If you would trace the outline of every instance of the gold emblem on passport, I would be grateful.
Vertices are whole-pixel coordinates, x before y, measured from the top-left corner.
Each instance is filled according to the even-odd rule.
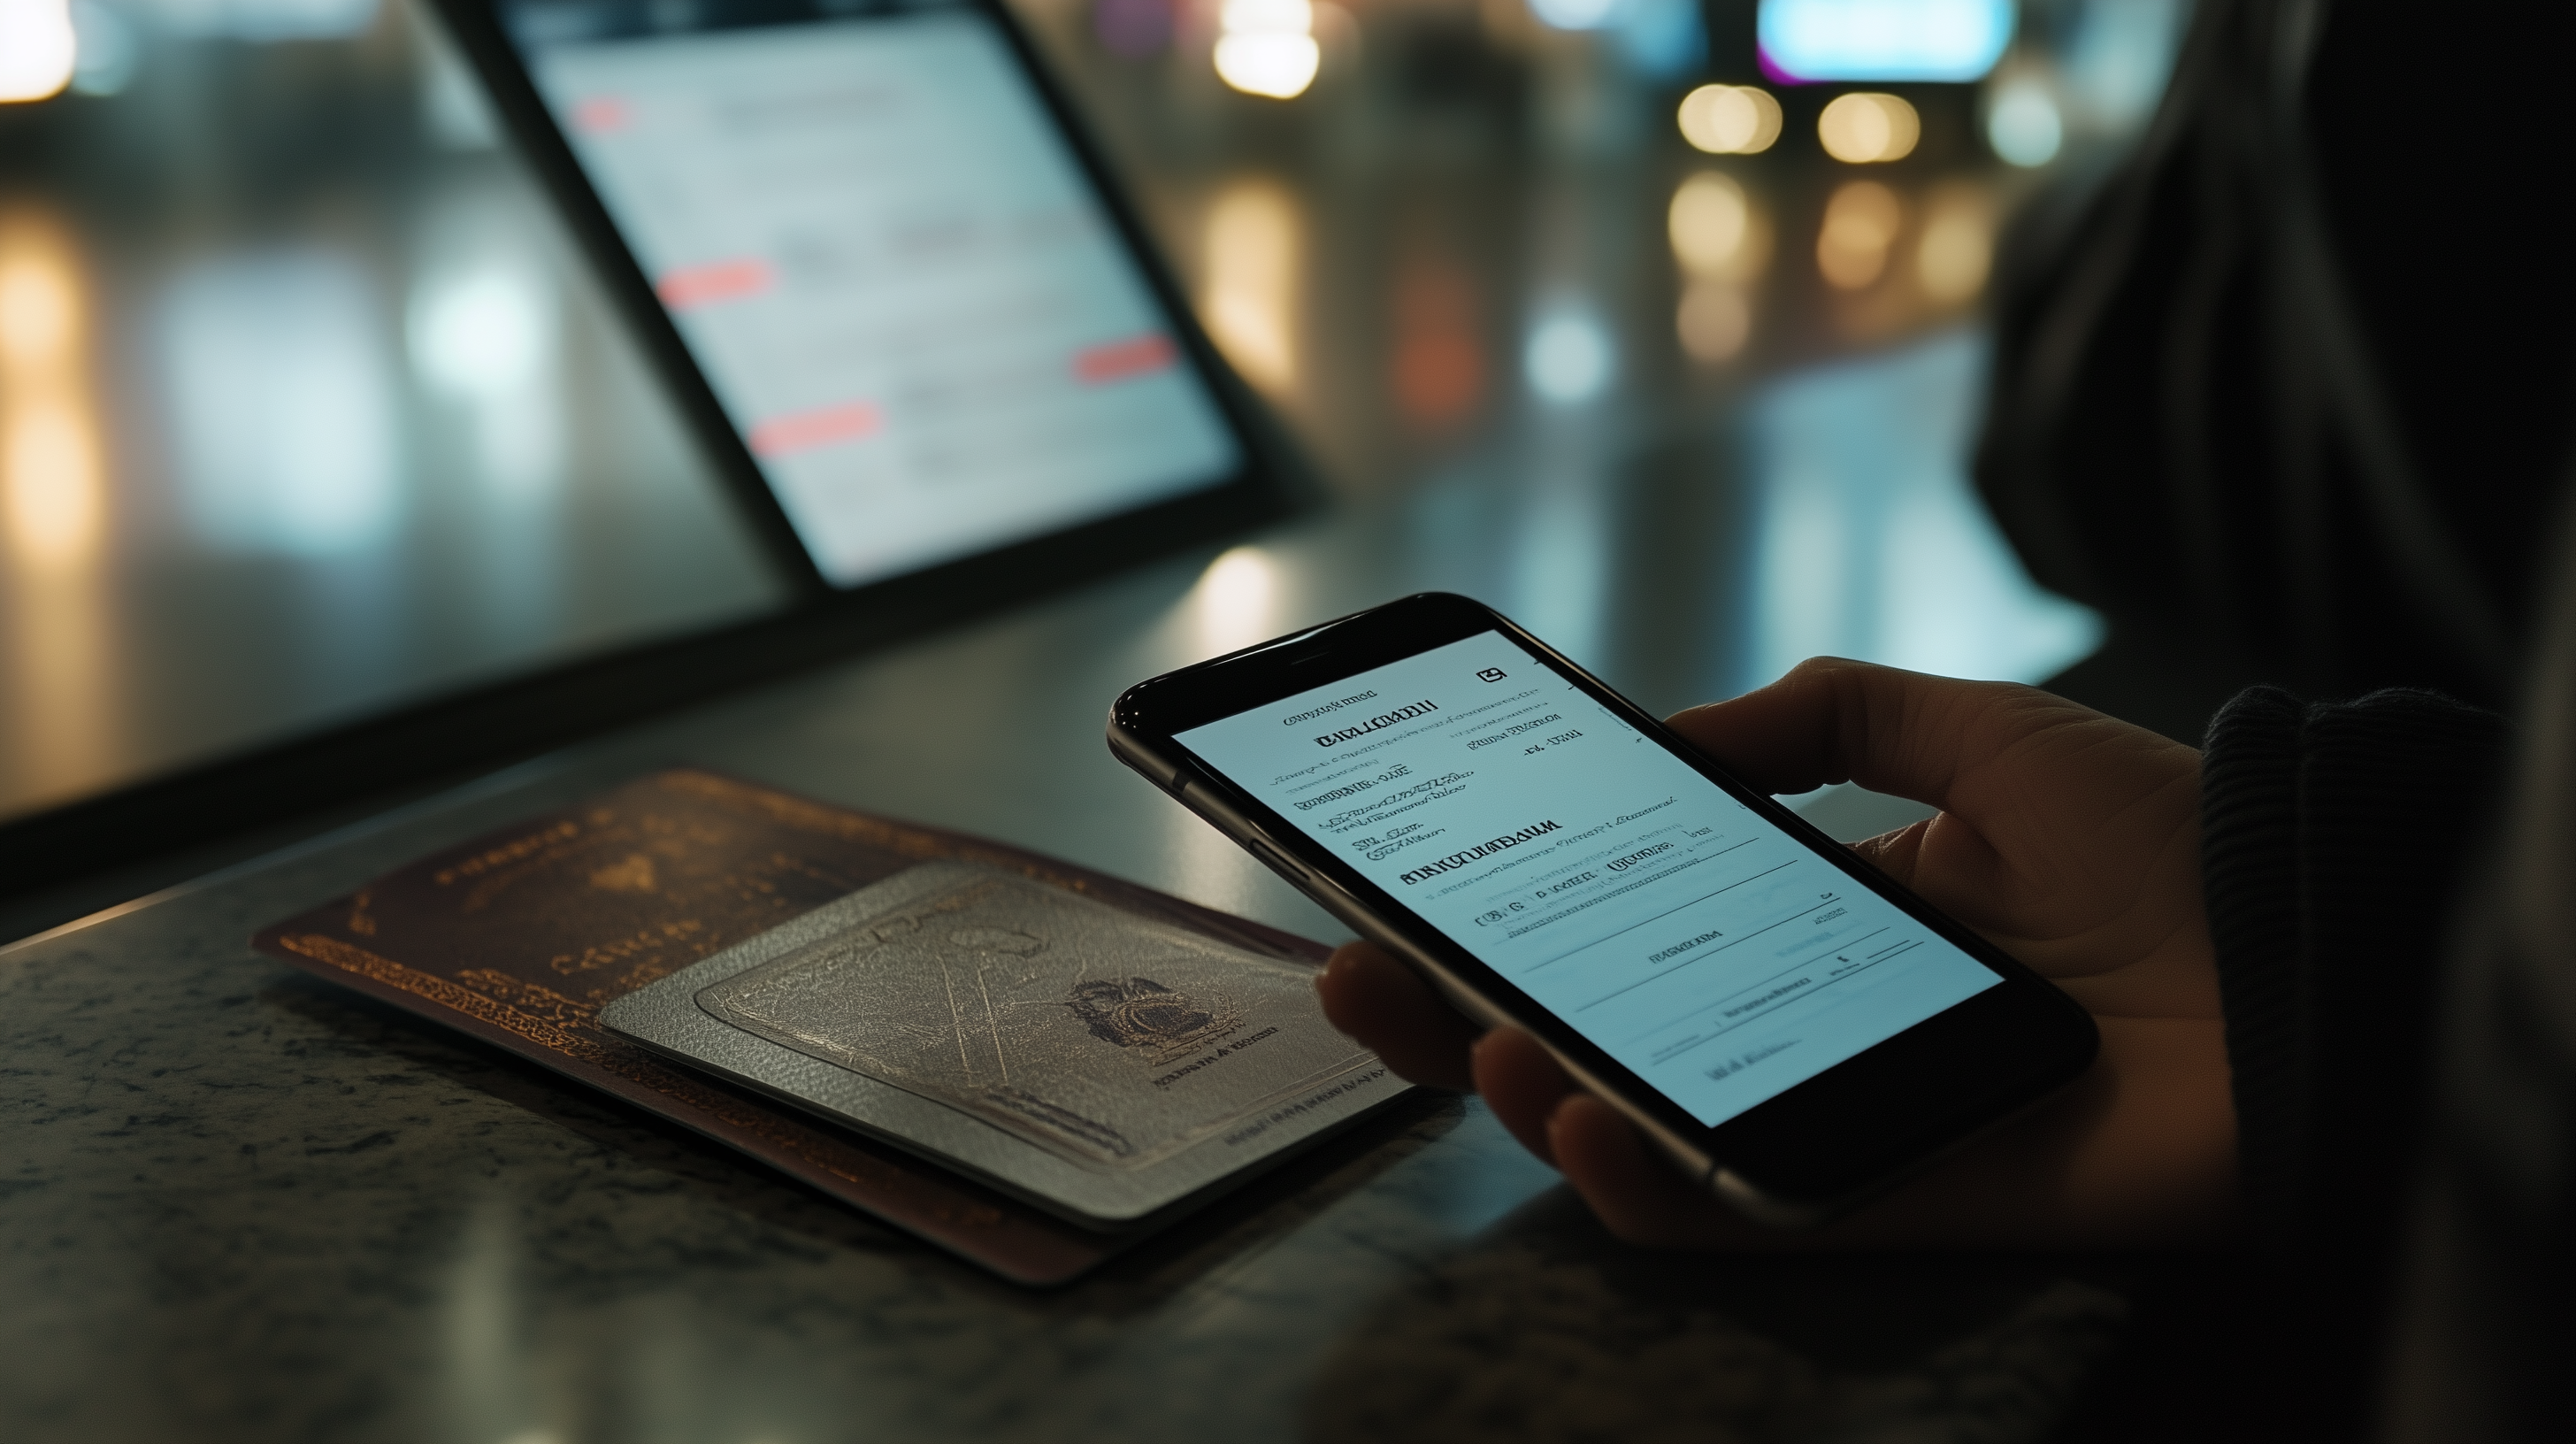
[[[695,1006],[709,1016],[803,1055],[937,1101],[1087,1167],[1124,1170],[1146,1166],[1207,1139],[1369,1057],[1320,1019],[1308,972],[1020,876],[948,863],[906,875],[895,904],[767,961],[694,988]]]

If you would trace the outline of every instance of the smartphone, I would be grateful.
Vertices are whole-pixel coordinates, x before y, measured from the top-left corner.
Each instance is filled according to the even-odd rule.
[[[1518,1026],[1540,1039],[1587,1090],[1621,1110],[1689,1175],[1752,1218],[1782,1226],[1820,1223],[2076,1079],[2099,1048],[2092,1018],[2060,991],[1689,746],[1658,721],[1497,612],[1462,596],[1424,593],[1143,682],[1117,699],[1108,724],[1111,751],[1360,933],[1397,953],[1473,1021]]]

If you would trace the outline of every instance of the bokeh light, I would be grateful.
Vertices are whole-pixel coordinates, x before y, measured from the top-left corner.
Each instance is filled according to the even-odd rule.
[[[1531,331],[1524,350],[1524,372],[1531,389],[1547,401],[1563,405],[1581,404],[1600,397],[1615,377],[1617,357],[1612,341],[1600,320],[1586,309],[1563,309],[1543,318]]]
[[[1699,363],[1716,365],[1741,355],[1752,332],[1752,310],[1743,287],[1732,282],[1698,277],[1685,288],[1676,312],[1676,335],[1686,354]]]
[[[2012,39],[2016,20],[2015,0],[1761,0],[1757,17],[1757,39],[1763,59],[1780,74],[1802,80],[1972,82],[1992,71]]]
[[[0,224],[0,524],[5,524],[9,556],[33,573],[49,573],[84,565],[103,542],[105,486],[87,373],[85,306],[77,263],[67,238],[49,224],[14,216]]]
[[[1236,182],[1218,195],[1209,211],[1204,230],[1204,281],[1200,304],[1203,325],[1234,367],[1257,387],[1278,396],[1294,389],[1299,371],[1295,326],[1301,241],[1297,212],[1286,191],[1271,181],[1254,179]]]
[[[2064,87],[2063,111],[2082,114],[2094,123],[2118,132],[2145,124],[2162,96],[2191,14],[2191,0],[2091,0],[2076,10],[2071,31],[2061,34],[2056,50],[2053,80]]]
[[[78,46],[67,0],[0,0],[0,102],[26,102],[46,99],[68,88],[75,71]]]
[[[1554,29],[1574,31],[1597,29],[1609,23],[1619,6],[1619,0],[1527,0],[1530,13],[1542,23]]]
[[[0,211],[0,694],[10,698],[12,731],[7,765],[55,796],[114,765],[131,707],[119,695],[120,652],[113,626],[118,599],[107,584],[111,500],[91,351],[97,327],[76,236],[46,209]]]
[[[1612,17],[1611,48],[1636,76],[1655,81],[1671,81],[1699,73],[1707,66],[1708,40],[1704,14],[1699,0],[1619,0]]]
[[[1220,21],[1222,32],[1215,45],[1213,60],[1217,74],[1227,85],[1241,92],[1282,100],[1297,97],[1311,86],[1320,67],[1321,49],[1313,35],[1314,13],[1310,0],[1224,0]]]
[[[1214,559],[1194,588],[1193,606],[1198,647],[1203,655],[1216,656],[1256,644],[1282,630],[1275,617],[1280,565],[1258,546],[1236,546]]]
[[[69,15],[75,35],[76,53],[71,89],[78,94],[108,97],[122,92],[131,81],[140,59],[141,42],[130,22],[95,0],[70,0]]]
[[[557,382],[560,322],[555,294],[542,273],[503,251],[421,270],[407,306],[405,337],[413,370],[430,388],[466,405],[465,422],[485,480],[499,492],[525,502],[551,495],[560,485],[567,451],[562,398]]]
[[[1974,299],[1983,289],[1992,266],[1995,220],[1992,200],[1979,188],[1952,185],[1938,191],[1926,201],[1924,221],[1915,251],[1916,279],[1925,297],[1938,304],[1955,305]]]
[[[73,338],[78,324],[78,300],[66,265],[23,240],[0,260],[0,374],[9,376],[14,386],[21,377],[56,365]]]
[[[1850,181],[1839,187],[1828,201],[1817,242],[1817,267],[1828,284],[1840,290],[1859,290],[1872,284],[1885,272],[1892,247],[1902,229],[1903,207],[1894,192],[1876,181]]]
[[[99,459],[86,410],[54,396],[13,406],[0,439],[0,473],[7,475],[7,517],[16,557],[38,566],[56,567],[84,557],[94,550],[103,525]]]
[[[2057,156],[2063,141],[2063,124],[2059,108],[2044,83],[2026,75],[1997,86],[1987,113],[1986,131],[1989,144],[2000,158],[2013,165],[2026,168],[2042,167]]]
[[[1884,93],[1856,92],[1839,96],[1822,110],[1818,123],[1818,136],[1826,152],[1836,160],[1854,164],[1885,163],[1902,159],[1913,151],[1920,137],[1920,119],[1914,107],[1901,97]]]
[[[494,266],[435,280],[418,288],[410,301],[406,327],[408,347],[414,367],[432,386],[465,396],[507,395],[529,385],[552,360],[555,343],[553,308],[535,279],[516,269]]]
[[[1747,254],[1752,230],[1752,209],[1743,187],[1733,177],[1717,172],[1701,172],[1686,179],[1676,190],[1668,210],[1668,237],[1676,258],[1685,271],[1698,275],[1721,276],[1737,271]]]
[[[1755,154],[1770,149],[1782,130],[1782,111],[1776,99],[1759,87],[1708,84],[1694,89],[1681,102],[1677,116],[1680,130],[1687,142],[1702,152],[1717,154]]]

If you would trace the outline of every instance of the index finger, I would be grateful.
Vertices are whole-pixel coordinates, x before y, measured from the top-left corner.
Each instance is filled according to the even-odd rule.
[[[1327,1021],[1374,1052],[1400,1076],[1412,1082],[1464,1091],[1472,1088],[1469,1050],[1481,1031],[1442,1000],[1415,972],[1382,948],[1366,942],[1352,942],[1337,950],[1316,982]]]

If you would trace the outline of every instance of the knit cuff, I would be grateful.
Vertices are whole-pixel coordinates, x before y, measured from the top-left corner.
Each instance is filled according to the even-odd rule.
[[[2501,718],[2430,693],[2388,689],[2349,703],[2307,704],[2274,687],[2240,693],[2211,721],[2203,768],[2203,862],[2208,916],[2220,973],[2246,1201],[2257,1230],[2300,1247],[2373,1250],[2386,1227],[2387,1167],[2409,1145],[2422,1092],[2433,974],[2458,887],[2483,830],[2510,748]]]
[[[2214,714],[2205,740],[2202,776],[2202,850],[2206,911],[2219,969],[2232,1088],[2238,1119],[2241,1187],[2256,1220],[2276,1218],[2292,1189],[2297,1151],[2300,926],[2298,824],[2301,734],[2305,705],[2278,687],[2255,687],[2240,694]]]

